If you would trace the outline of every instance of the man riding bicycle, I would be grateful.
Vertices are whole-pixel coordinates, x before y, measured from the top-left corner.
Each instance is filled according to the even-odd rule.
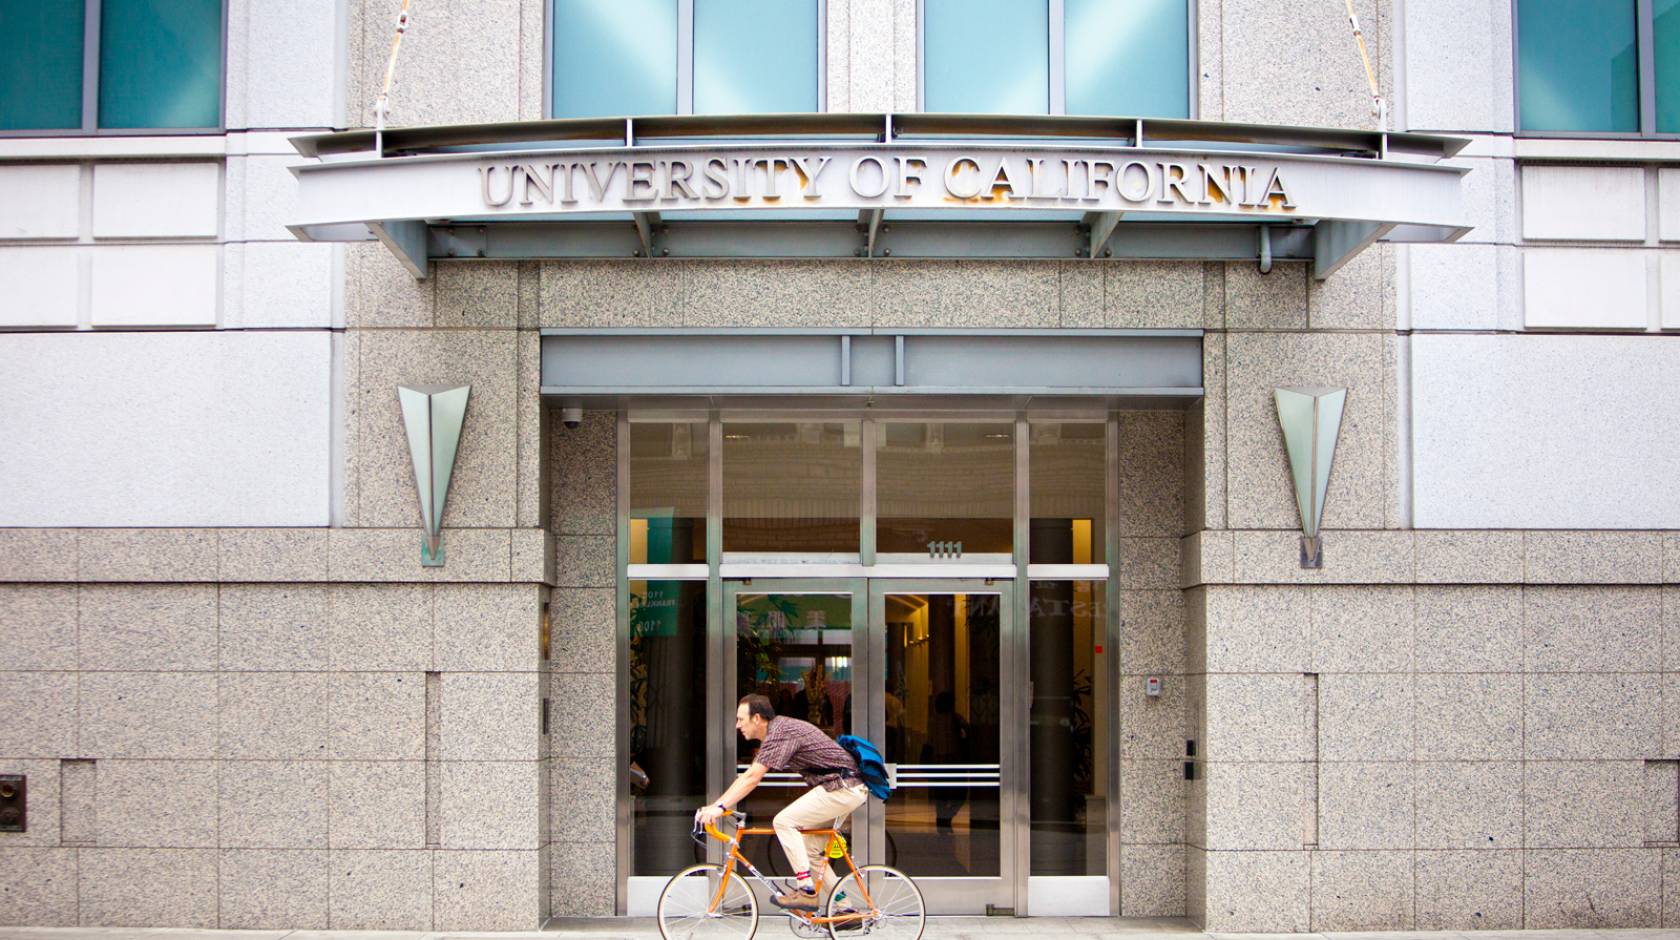
[[[817,885],[830,883],[830,871],[826,855],[827,836],[805,836],[798,830],[831,826],[838,829],[842,821],[867,801],[870,792],[860,777],[856,759],[815,725],[789,716],[777,716],[768,697],[752,693],[739,699],[735,728],[746,739],[761,742],[753,762],[715,802],[696,811],[696,821],[707,826],[745,799],[770,771],[798,771],[811,789],[774,816],[773,826],[797,880],[793,891],[772,897],[773,903],[785,909],[812,911],[818,910]]]

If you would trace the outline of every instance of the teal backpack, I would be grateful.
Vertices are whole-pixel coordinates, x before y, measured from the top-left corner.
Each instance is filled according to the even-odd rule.
[[[884,801],[889,797],[892,791],[891,778],[880,752],[872,743],[863,738],[849,734],[838,737],[835,741],[854,758],[858,764],[860,777],[873,796]]]

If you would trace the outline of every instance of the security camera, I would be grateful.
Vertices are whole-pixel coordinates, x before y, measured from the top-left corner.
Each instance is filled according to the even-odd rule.
[[[560,411],[561,420],[565,427],[569,429],[575,429],[580,426],[583,416],[583,411],[581,407],[575,406],[563,406]]]

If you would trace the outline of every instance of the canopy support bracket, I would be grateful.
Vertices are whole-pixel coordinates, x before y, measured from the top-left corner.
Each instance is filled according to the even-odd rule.
[[[656,229],[661,223],[659,214],[655,212],[634,212],[632,216],[641,247],[636,256],[650,258],[657,256],[656,235]]]
[[[1118,211],[1086,213],[1082,223],[1090,227],[1089,259],[1111,256],[1113,251],[1105,248],[1123,214]]]
[[[1323,281],[1355,256],[1394,228],[1394,224],[1368,221],[1322,220],[1313,229],[1313,278]]]
[[[428,245],[428,227],[425,222],[416,220],[387,220],[367,223],[368,228],[418,281],[429,276]]]
[[[865,233],[864,243],[859,253],[862,257],[875,257],[876,249],[884,215],[884,210],[879,208],[861,210],[859,217],[859,229]]]

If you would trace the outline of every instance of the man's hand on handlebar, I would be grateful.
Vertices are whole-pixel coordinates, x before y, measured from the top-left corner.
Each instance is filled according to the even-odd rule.
[[[712,804],[699,808],[694,815],[696,826],[709,826],[725,814],[725,810],[718,805]]]

